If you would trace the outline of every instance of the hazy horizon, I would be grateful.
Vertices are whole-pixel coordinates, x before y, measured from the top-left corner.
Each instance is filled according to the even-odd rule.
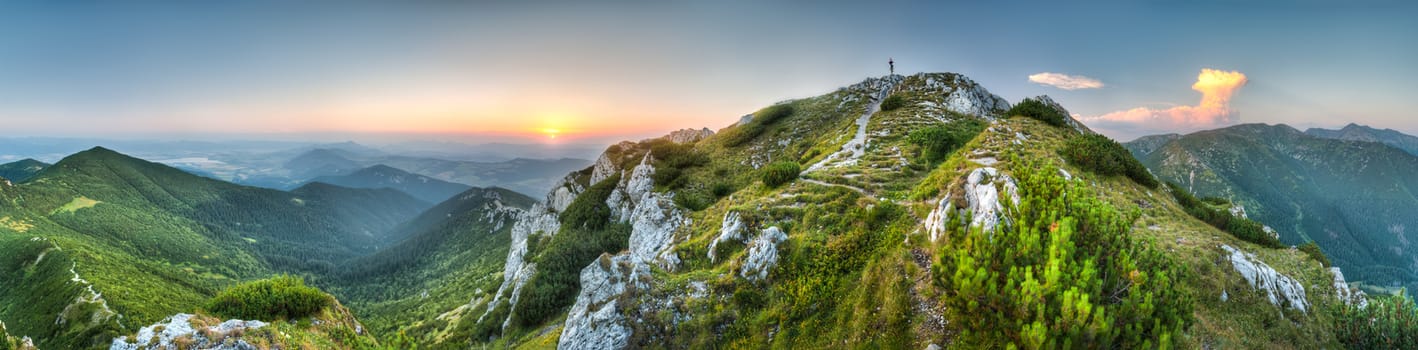
[[[618,1],[597,4],[427,3],[399,6],[370,3],[53,3],[0,5],[0,115],[9,136],[145,137],[172,138],[256,135],[271,139],[341,135],[419,139],[605,143],[656,136],[681,128],[722,128],[743,115],[781,100],[814,96],[867,78],[887,75],[886,59],[895,59],[898,74],[944,71],[962,73],[1013,103],[1030,96],[1049,94],[1090,126],[1123,141],[1147,134],[1193,131],[1243,123],[1284,123],[1300,128],[1341,126],[1352,122],[1418,134],[1418,119],[1407,116],[1418,87],[1418,50],[1406,39],[1418,34],[1417,5],[1399,1],[1329,2],[1049,3],[880,3],[826,2],[810,8],[765,2],[645,3]]]

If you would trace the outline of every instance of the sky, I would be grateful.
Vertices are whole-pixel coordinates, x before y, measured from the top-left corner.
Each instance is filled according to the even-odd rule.
[[[1124,141],[1146,134],[1194,131],[1241,123],[1285,123],[1298,128],[1337,127],[1353,122],[1418,135],[1418,5],[1402,1],[1131,1],[1090,3],[997,1],[635,1],[583,2],[329,1],[231,2],[53,2],[0,4],[0,135],[180,139],[242,138],[343,140],[404,139],[470,142],[602,142],[658,136],[679,128],[721,128],[774,101],[815,96],[886,72],[886,59],[894,58],[898,73],[962,72],[1010,102],[1047,93],[1094,129]]]

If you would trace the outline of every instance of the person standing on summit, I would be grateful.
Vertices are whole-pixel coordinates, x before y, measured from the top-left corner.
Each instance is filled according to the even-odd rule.
[[[889,57],[888,61],[889,67],[889,71],[891,75],[894,75],[894,59]]]

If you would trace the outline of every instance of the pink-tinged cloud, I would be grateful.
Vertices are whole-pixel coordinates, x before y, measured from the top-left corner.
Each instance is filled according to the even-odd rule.
[[[1065,74],[1048,72],[1034,74],[1029,76],[1029,81],[1043,85],[1047,85],[1066,90],[1091,89],[1101,88],[1105,86],[1101,81],[1084,76],[1073,76]]]
[[[1111,130],[1141,132],[1175,132],[1192,131],[1220,127],[1238,122],[1237,114],[1229,105],[1232,98],[1238,90],[1248,82],[1247,77],[1238,71],[1224,71],[1204,68],[1191,88],[1203,94],[1200,102],[1193,106],[1184,105],[1161,109],[1142,107],[1108,113],[1099,116],[1083,118],[1084,122],[1104,130]]]

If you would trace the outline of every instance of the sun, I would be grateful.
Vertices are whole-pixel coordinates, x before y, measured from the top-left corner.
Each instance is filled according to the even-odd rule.
[[[554,128],[544,128],[540,131],[544,134],[550,139],[556,139],[561,132],[561,130]]]

